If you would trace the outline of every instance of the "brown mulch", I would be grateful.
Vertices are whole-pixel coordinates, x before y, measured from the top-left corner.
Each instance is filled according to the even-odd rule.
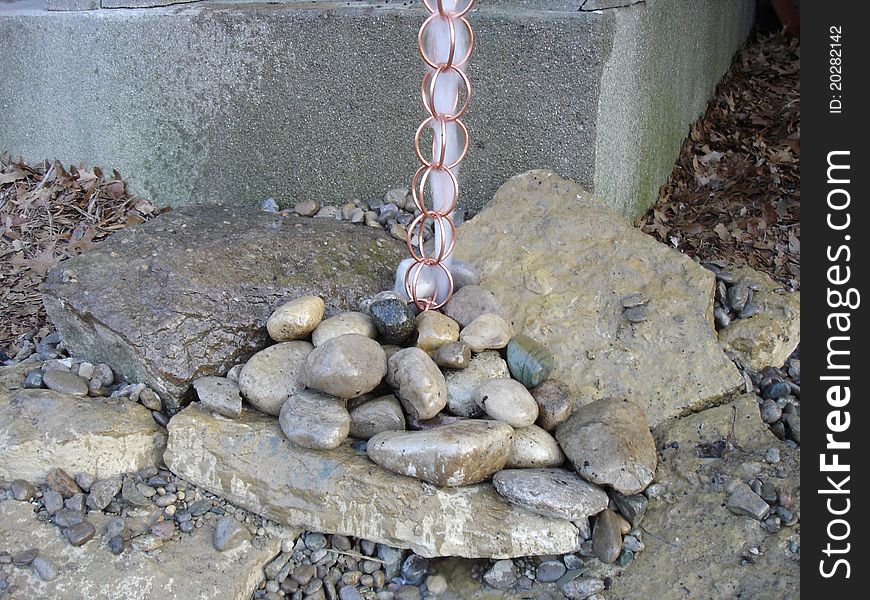
[[[134,223],[140,223],[159,214],[160,210],[148,201],[131,194],[119,173],[104,174],[98,167],[88,168],[84,166],[64,168],[59,162],[28,165],[5,154],[0,159],[0,349],[13,357],[26,335],[36,342],[49,332],[39,290],[48,270],[62,259],[77,255],[115,231]]]
[[[717,259],[753,267],[796,290],[800,285],[800,49],[798,41],[777,35],[755,37],[736,55],[731,69],[720,84],[704,115],[693,125],[669,180],[661,189],[659,202],[637,222],[644,231],[690,255],[703,260]]]

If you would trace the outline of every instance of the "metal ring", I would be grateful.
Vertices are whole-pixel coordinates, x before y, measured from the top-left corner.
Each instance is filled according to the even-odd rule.
[[[443,142],[446,138],[446,122],[441,121],[442,140],[438,161],[434,162],[434,155],[436,146],[434,137],[432,142],[433,156],[433,161],[427,161],[420,146],[424,129],[437,119],[429,117],[420,124],[414,138],[414,144],[415,152],[420,162],[426,167],[430,167],[433,169],[442,169],[453,170],[464,159],[467,153],[469,145],[469,135],[468,130],[464,123],[460,120],[453,121],[461,129],[464,141],[462,149],[459,155],[453,162],[448,165],[444,165],[446,150],[446,144]]]
[[[447,63],[435,63],[429,56],[424,47],[423,39],[426,29],[433,20],[444,17],[436,13],[429,16],[421,27],[418,33],[418,47],[423,61],[430,67],[434,69],[441,67],[461,66],[467,62],[471,55],[474,47],[474,33],[469,22],[464,17],[452,18],[447,18],[450,35],[450,46]],[[454,56],[456,39],[454,20],[460,21],[465,27],[469,35],[467,52],[460,61],[453,61]]]
[[[412,179],[412,195],[416,205],[422,212],[431,212],[425,207],[424,190],[426,182],[430,174],[435,168],[431,166],[421,166],[415,173]],[[453,198],[448,210],[440,211],[443,214],[447,215],[454,210],[458,202],[459,192],[458,182],[454,173],[449,169],[437,169],[440,172],[445,172],[450,176],[453,186],[454,191]]]
[[[454,65],[448,68],[439,68],[427,71],[424,75],[421,87],[421,96],[424,107],[429,114],[434,117],[439,117],[448,121],[454,121],[459,119],[466,111],[470,103],[472,92],[470,80],[464,71]],[[452,71],[456,72],[459,76],[461,81],[465,88],[465,98],[461,109],[457,112],[453,114],[445,114],[437,113],[434,105],[435,89],[438,78],[443,72]],[[458,92],[457,94],[456,103],[458,103]]]

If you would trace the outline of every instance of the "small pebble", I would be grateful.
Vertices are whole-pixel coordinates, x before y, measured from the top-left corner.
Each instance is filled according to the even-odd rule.
[[[10,487],[14,499],[20,501],[28,501],[34,498],[36,494],[36,488],[30,483],[21,479],[13,480]]]
[[[41,369],[34,369],[28,372],[23,383],[24,388],[29,389],[39,389],[44,387],[43,372]]]
[[[94,525],[87,521],[83,521],[67,528],[64,532],[70,544],[74,546],[82,546],[93,538],[95,534],[95,529]]]
[[[43,381],[46,387],[54,391],[61,393],[79,396],[88,396],[88,381],[85,379],[68,371],[60,370],[51,370],[43,374]]]
[[[46,582],[54,580],[57,576],[57,569],[54,563],[48,558],[44,556],[37,556],[33,561],[31,565],[41,580]]]

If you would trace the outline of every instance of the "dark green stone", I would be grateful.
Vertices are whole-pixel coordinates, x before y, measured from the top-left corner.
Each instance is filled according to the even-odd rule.
[[[397,298],[389,297],[375,300],[370,305],[369,311],[372,318],[383,342],[390,344],[400,344],[407,340],[414,332],[416,327],[415,318],[406,302]]]
[[[528,336],[520,334],[512,338],[507,347],[507,362],[512,376],[528,388],[535,387],[545,380],[551,373],[555,365],[554,355],[543,345]]]

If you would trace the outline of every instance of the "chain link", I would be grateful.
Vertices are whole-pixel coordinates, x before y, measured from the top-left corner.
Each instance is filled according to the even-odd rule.
[[[409,225],[406,242],[413,262],[405,272],[404,279],[405,290],[410,300],[422,310],[437,309],[447,303],[453,293],[453,279],[446,261],[455,246],[456,228],[451,216],[459,197],[459,186],[455,171],[466,156],[469,144],[468,130],[461,118],[467,109],[471,98],[471,82],[462,67],[470,58],[474,45],[474,31],[465,17],[476,0],[456,0],[452,2],[422,0],[430,14],[421,26],[418,35],[418,46],[423,62],[429,67],[421,82],[421,99],[428,116],[417,129],[414,140],[415,153],[422,165],[414,174],[411,184],[413,199],[420,213]],[[417,292],[424,267],[434,277],[436,268],[444,272],[447,289],[440,301],[438,284],[429,297],[419,296]],[[429,30],[440,26],[442,34],[445,26],[448,40],[446,57],[439,63],[431,47],[427,51],[427,37],[433,33]],[[425,185],[434,186],[437,179],[442,190],[453,194],[448,203],[441,198],[440,206],[426,207]],[[438,246],[430,257],[423,248],[426,225],[430,220],[438,230],[435,239]],[[423,135],[432,130],[432,158],[428,159],[422,149]],[[453,148],[457,142],[457,136],[461,136],[461,147],[456,157],[448,163],[447,148]],[[457,57],[458,30],[465,38],[467,47],[462,57]],[[446,86],[449,96],[445,102],[437,102],[445,88],[440,86]],[[460,90],[463,90],[464,98],[460,106]],[[452,107],[447,111],[439,103]],[[455,82],[455,94],[451,89]]]

